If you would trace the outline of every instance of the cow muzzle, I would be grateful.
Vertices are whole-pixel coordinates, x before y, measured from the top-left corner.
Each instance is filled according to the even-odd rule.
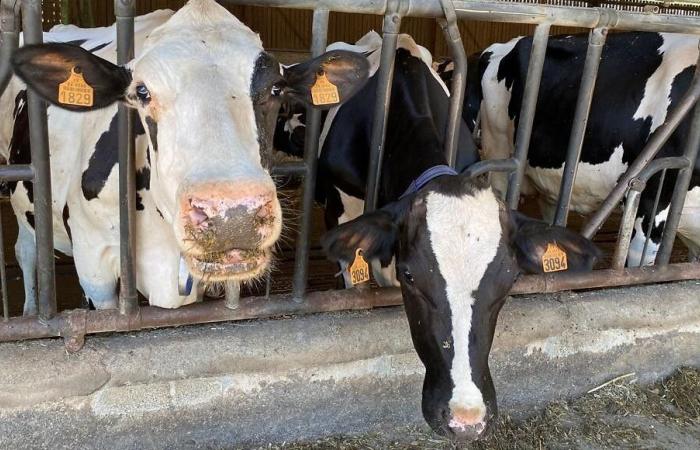
[[[449,433],[455,440],[465,442],[482,439],[487,434],[488,422],[485,408],[481,407],[475,407],[471,408],[458,408],[452,411],[448,425]]]
[[[249,185],[240,186],[234,185],[206,184],[189,189],[182,195],[180,206],[184,246],[184,255],[188,265],[194,275],[209,281],[242,280],[254,278],[263,273],[269,263],[271,255],[270,248],[279,236],[281,225],[281,210],[274,189],[257,188]]]

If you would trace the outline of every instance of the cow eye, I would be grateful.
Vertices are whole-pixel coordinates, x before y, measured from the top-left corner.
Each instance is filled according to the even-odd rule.
[[[141,84],[136,87],[136,95],[139,100],[144,103],[148,103],[149,102],[151,97],[148,89],[145,85]]]
[[[271,96],[276,97],[280,96],[282,93],[282,88],[276,84],[272,86],[270,93]]]
[[[412,274],[411,274],[409,270],[404,270],[403,274],[404,278],[409,284],[413,284],[414,282],[414,278]]]

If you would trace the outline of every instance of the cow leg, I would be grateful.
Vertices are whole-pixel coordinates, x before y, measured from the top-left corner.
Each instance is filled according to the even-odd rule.
[[[543,220],[551,224],[554,220],[556,213],[556,205],[550,202],[543,196],[538,196],[537,199],[540,209],[541,215]]]
[[[627,267],[635,267],[653,265],[660,246],[659,243],[655,242],[653,236],[649,241],[643,261],[642,258],[642,254],[647,237],[643,229],[642,222],[642,218],[638,217],[635,221],[633,233],[628,253],[627,262]]]
[[[106,309],[114,309],[118,307],[118,257],[111,248],[106,248],[93,240],[75,239],[73,245],[75,265],[80,284],[89,303],[91,302],[95,309],[99,310]],[[82,236],[81,232],[76,225],[74,231],[74,236]]]
[[[18,220],[19,227],[17,240],[15,246],[15,255],[23,275],[23,281],[25,296],[23,315],[29,316],[38,314],[37,307],[36,276],[36,261],[37,255],[34,234],[28,229],[28,225]]]

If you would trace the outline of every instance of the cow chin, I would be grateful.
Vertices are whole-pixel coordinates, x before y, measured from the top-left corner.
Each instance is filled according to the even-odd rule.
[[[247,250],[234,249],[227,251],[194,256],[186,256],[186,260],[192,275],[207,282],[244,281],[258,278],[264,274],[270,263],[271,259],[271,250],[269,249]]]

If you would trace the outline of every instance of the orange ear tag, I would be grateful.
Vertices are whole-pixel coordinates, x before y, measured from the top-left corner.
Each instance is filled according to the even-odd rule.
[[[366,282],[370,280],[370,276],[368,263],[365,260],[362,255],[362,249],[358,248],[355,253],[355,258],[352,264],[349,269],[352,286]]]
[[[568,266],[566,253],[555,243],[549,243],[545,252],[542,256],[542,266],[545,273],[561,271],[567,270]]]
[[[58,102],[62,104],[88,107],[93,106],[94,97],[93,96],[93,88],[85,82],[82,74],[75,71],[75,67],[72,68],[70,77],[65,81],[59,85],[58,94]]]
[[[318,106],[321,105],[335,104],[340,103],[338,88],[328,80],[325,73],[322,73],[317,75],[316,81],[311,88],[311,92],[313,104]]]

